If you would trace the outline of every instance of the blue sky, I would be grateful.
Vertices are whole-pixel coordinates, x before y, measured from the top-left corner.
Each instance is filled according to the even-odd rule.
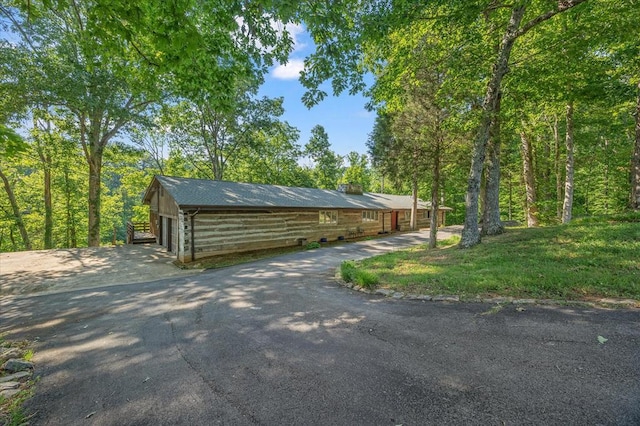
[[[333,150],[338,154],[344,156],[353,150],[362,154],[367,154],[366,143],[369,134],[372,130],[376,113],[367,111],[365,107],[367,99],[360,95],[350,96],[346,93],[336,98],[330,93],[321,103],[308,110],[301,101],[305,89],[298,80],[299,73],[303,67],[303,59],[314,50],[314,45],[308,34],[301,25],[287,25],[287,29],[294,39],[294,49],[287,64],[274,66],[266,77],[265,82],[259,93],[261,96],[278,97],[284,97],[284,104],[285,112],[282,118],[300,130],[300,138],[298,142],[302,147],[308,142],[312,128],[316,125],[322,125],[327,133]]]

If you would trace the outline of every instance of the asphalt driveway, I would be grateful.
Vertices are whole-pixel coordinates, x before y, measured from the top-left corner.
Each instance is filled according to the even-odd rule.
[[[159,425],[262,424],[412,425],[439,424],[640,424],[640,311],[540,306],[495,306],[479,303],[452,303],[397,300],[354,292],[336,284],[331,278],[340,260],[362,257],[425,240],[426,234],[418,233],[304,252],[191,276],[143,283],[28,296],[0,297],[0,331],[8,338],[27,338],[37,340],[35,361],[41,378],[28,408],[34,412],[33,424]],[[609,339],[601,345],[598,335]]]
[[[0,295],[27,294],[42,292],[54,292],[106,286],[112,284],[132,284],[164,278],[192,275],[200,271],[179,269],[173,263],[175,256],[159,245],[148,245],[128,245],[87,248],[40,250],[35,251],[0,253]]]

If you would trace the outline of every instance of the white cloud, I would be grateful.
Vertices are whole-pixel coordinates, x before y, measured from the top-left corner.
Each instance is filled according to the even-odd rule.
[[[289,23],[285,25],[285,30],[289,33],[294,43],[293,48],[293,52],[299,51],[305,48],[306,44],[301,41],[301,37],[306,31],[303,25],[299,24]],[[278,31],[283,26],[279,23]],[[274,21],[272,21],[272,25],[277,23]]]
[[[302,38],[306,32],[306,30],[304,26],[300,24],[290,23],[284,24],[280,21],[270,19],[270,27],[276,32],[276,36],[279,40],[283,38],[284,32],[286,31],[293,42],[292,53],[297,52],[305,48],[308,45],[302,41]],[[246,28],[244,26],[244,18],[238,15],[235,19],[238,26],[236,33],[242,33],[247,34]],[[267,52],[271,52],[273,47],[264,47],[258,38],[252,38],[255,46]]]
[[[301,59],[292,59],[288,61],[288,63],[283,65],[279,65],[274,68],[272,72],[272,76],[277,79],[286,80],[290,80],[299,78],[300,73],[304,68],[304,61]]]

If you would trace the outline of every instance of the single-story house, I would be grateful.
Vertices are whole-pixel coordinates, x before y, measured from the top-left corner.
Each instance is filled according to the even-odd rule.
[[[404,196],[363,192],[359,185],[341,185],[338,190],[330,190],[159,176],[155,176],[147,189],[142,201],[150,206],[150,228],[158,243],[166,247],[182,262],[189,262],[205,257],[229,253],[298,245],[313,241],[329,241],[409,229],[412,200],[411,196]],[[417,227],[428,227],[430,223],[430,205],[420,201],[418,205]],[[444,207],[439,210],[439,224],[444,224],[445,212],[452,209]]]

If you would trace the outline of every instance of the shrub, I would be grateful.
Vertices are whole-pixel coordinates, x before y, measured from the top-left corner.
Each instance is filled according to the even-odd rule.
[[[354,282],[359,286],[367,288],[371,288],[378,284],[379,280],[377,274],[364,270],[360,270],[356,269],[355,272]]]
[[[322,246],[317,242],[311,242],[307,244],[306,243],[305,249],[307,250],[319,248]]]
[[[346,282],[353,282],[357,271],[355,264],[355,262],[351,261],[345,261],[341,263],[340,271],[342,279]]]
[[[379,280],[377,275],[373,273],[366,270],[359,269],[354,261],[345,261],[341,264],[340,271],[342,279],[346,282],[352,282],[362,287],[371,288],[378,284]]]

